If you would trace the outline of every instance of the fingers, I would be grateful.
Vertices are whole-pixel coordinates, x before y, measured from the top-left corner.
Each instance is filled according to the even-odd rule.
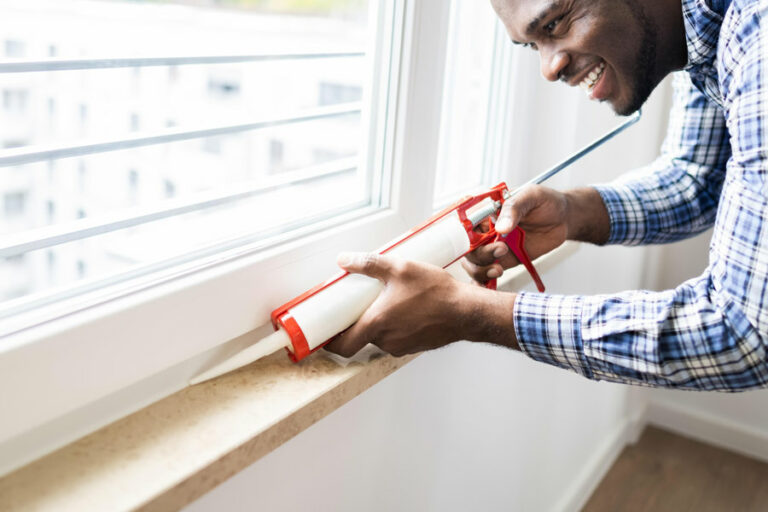
[[[503,203],[496,223],[495,228],[498,233],[505,234],[511,232],[516,223],[513,219],[513,200],[508,200]]]
[[[503,241],[499,241],[480,247],[466,256],[467,260],[476,265],[485,266],[491,264],[509,252],[509,248]]]
[[[364,322],[359,321],[346,331],[335,338],[324,347],[326,350],[347,358],[351,357],[371,341],[374,341],[369,332],[364,338],[362,334],[366,327]]]
[[[345,252],[338,255],[337,260],[337,264],[347,272],[361,274],[384,281],[391,275],[393,268],[393,260],[389,257],[373,253],[359,253]]]
[[[461,265],[470,277],[475,281],[482,284],[486,282],[490,279],[494,279],[501,276],[503,269],[502,265],[495,262],[500,258],[510,252],[508,246],[503,242],[499,241],[481,247],[470,253],[462,260]]]
[[[504,202],[495,225],[496,231],[501,234],[508,234],[515,228],[520,221],[530,210],[534,208],[540,196],[539,187],[533,186],[528,186],[522,190],[512,198]]]
[[[470,277],[477,282],[483,284],[489,280],[500,277],[505,269],[513,267],[520,263],[518,261],[505,242],[499,241],[481,247],[470,253],[462,260],[461,265]]]
[[[478,283],[483,284],[489,280],[497,278],[501,276],[503,272],[503,268],[501,264],[495,263],[483,266],[477,265],[465,259],[460,263],[464,269],[471,278]]]

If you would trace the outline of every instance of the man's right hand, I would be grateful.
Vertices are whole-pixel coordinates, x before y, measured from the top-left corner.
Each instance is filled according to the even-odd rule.
[[[507,234],[518,226],[526,232],[525,248],[532,260],[555,249],[568,239],[586,241],[594,243],[603,243],[607,240],[610,227],[610,221],[599,193],[591,188],[578,189],[565,193],[541,186],[534,185],[525,188],[513,198],[504,203],[495,228],[500,234]],[[488,280],[500,277],[505,269],[516,266],[519,262],[503,241],[499,241],[479,248],[466,256],[462,263],[463,268],[477,282],[483,284]]]

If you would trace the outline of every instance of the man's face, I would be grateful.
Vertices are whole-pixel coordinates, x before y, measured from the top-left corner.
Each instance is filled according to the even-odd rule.
[[[524,44],[540,52],[542,76],[552,81],[560,79],[570,85],[583,87],[591,99],[610,102],[614,110],[621,115],[629,115],[641,107],[663,76],[658,70],[656,52],[658,31],[638,0],[492,0],[492,4],[514,42]]]

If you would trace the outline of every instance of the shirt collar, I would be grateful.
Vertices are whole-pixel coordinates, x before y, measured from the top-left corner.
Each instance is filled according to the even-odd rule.
[[[732,0],[682,0],[682,8],[686,37],[688,61],[685,69],[711,64],[715,60],[720,29],[724,15]]]

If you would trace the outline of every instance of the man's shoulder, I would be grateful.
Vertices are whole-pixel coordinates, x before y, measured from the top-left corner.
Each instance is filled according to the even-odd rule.
[[[738,75],[742,79],[756,80],[760,74],[756,72],[768,56],[763,54],[760,30],[761,18],[761,10],[765,10],[768,0],[732,0],[722,24],[717,54],[717,69],[723,96],[727,104],[727,97],[733,95],[733,80]],[[740,87],[747,85],[742,83]]]
[[[768,0],[731,0],[724,17],[720,33],[721,41],[724,39],[726,43],[738,43],[742,44],[746,42],[742,39],[745,34],[751,34],[755,32],[759,29],[761,19],[760,12],[765,11],[768,4]]]

